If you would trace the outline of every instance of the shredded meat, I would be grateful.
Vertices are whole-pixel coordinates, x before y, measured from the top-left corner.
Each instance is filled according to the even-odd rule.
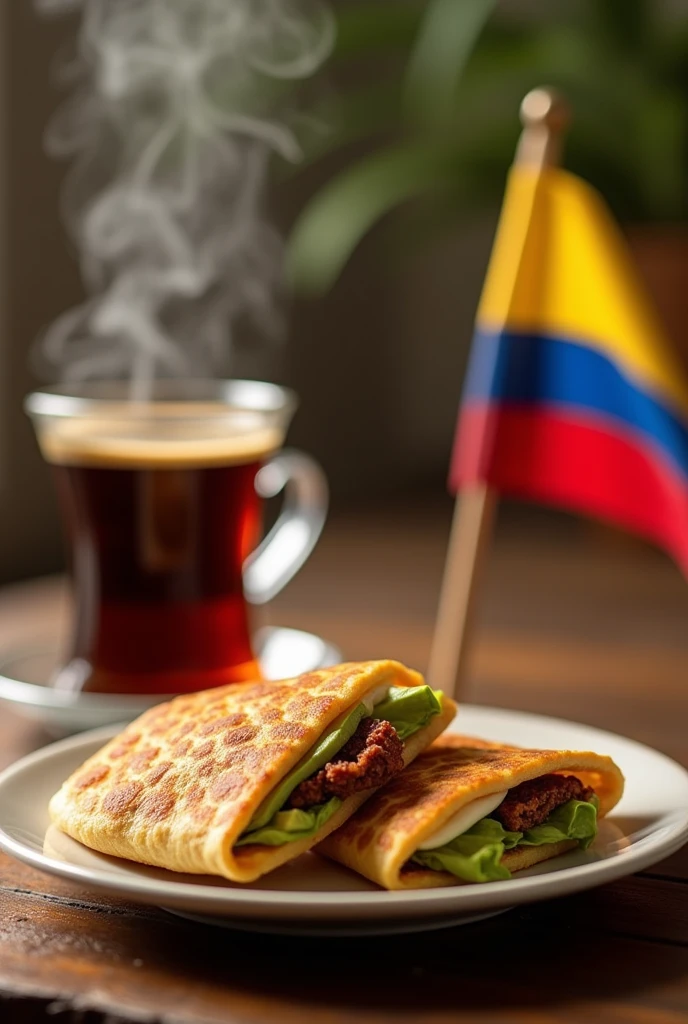
[[[381,786],[403,769],[403,744],[394,728],[388,721],[364,718],[350,739],[332,761],[328,763],[311,777],[305,780],[292,792],[288,805],[297,808],[308,808],[322,803],[334,796],[345,799],[354,793]]]
[[[537,825],[542,824],[553,810],[572,799],[589,801],[595,793],[592,789],[584,786],[580,780],[574,776],[548,774],[525,782],[510,790],[504,800],[493,813],[506,830],[522,832]]]

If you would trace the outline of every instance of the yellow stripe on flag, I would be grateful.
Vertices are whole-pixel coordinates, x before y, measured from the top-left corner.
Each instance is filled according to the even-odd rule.
[[[580,178],[554,167],[539,171],[516,166],[510,172],[500,223],[478,313],[478,327],[490,331],[513,330],[577,341],[602,352],[644,387],[669,401],[688,415],[688,388],[683,369],[672,351],[633,264],[622,235],[598,193]]]

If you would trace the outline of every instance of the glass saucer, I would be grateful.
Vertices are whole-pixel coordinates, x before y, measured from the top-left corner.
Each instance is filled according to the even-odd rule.
[[[39,639],[32,646],[14,650],[7,648],[0,653],[0,702],[10,706],[17,712],[41,725],[53,736],[62,736],[101,726],[133,720],[147,708],[168,698],[160,695],[132,695],[74,694],[54,689],[48,684],[62,655],[56,645]],[[342,656],[338,648],[312,633],[281,627],[263,627],[255,633],[254,642],[264,677],[268,679],[288,678],[308,671],[342,662]]]

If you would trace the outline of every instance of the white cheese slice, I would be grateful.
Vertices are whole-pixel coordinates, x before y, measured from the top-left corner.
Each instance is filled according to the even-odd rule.
[[[366,707],[368,714],[372,712],[374,706],[384,700],[387,696],[390,688],[390,684],[385,684],[376,687],[364,694],[356,704],[345,709],[328,727],[328,731],[338,728],[358,703],[363,703]]]
[[[419,845],[418,850],[430,850],[446,844],[465,832],[480,820],[498,807],[506,796],[508,791],[503,791],[474,800],[466,805],[454,814],[450,819],[423,842]]]
[[[371,713],[375,705],[386,699],[390,688],[390,684],[383,684],[373,689],[364,695],[361,702],[365,704],[369,713]]]

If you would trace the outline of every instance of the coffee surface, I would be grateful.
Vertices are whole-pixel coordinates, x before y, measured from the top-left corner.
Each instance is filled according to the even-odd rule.
[[[259,412],[237,410],[209,403],[160,403],[141,405],[134,403],[116,403],[102,414],[75,418],[51,418],[39,425],[39,440],[45,458],[53,464],[123,469],[159,469],[239,465],[263,460],[281,446],[283,439],[282,429],[270,423],[267,416]]]

